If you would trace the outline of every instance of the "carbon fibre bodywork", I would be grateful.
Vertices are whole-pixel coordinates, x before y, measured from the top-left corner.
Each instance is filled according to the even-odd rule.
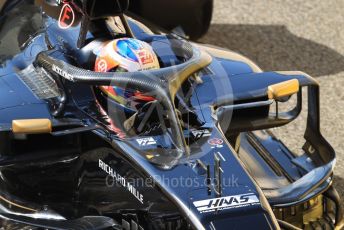
[[[37,6],[31,1],[19,1],[2,16],[1,40],[14,47],[2,32],[8,26],[18,28],[18,52],[1,53],[0,84],[0,157],[0,215],[5,229],[25,227],[51,229],[250,229],[266,229],[293,228],[290,223],[300,228],[310,228],[321,222],[325,229],[340,227],[342,223],[342,214],[332,182],[332,177],[335,160],[335,152],[320,133],[319,102],[319,84],[303,72],[264,72],[248,59],[232,52],[200,44],[191,44],[175,35],[154,34],[138,21],[128,17],[127,22],[133,36],[152,45],[160,60],[161,70],[148,72],[99,74],[92,71],[93,51],[98,41],[112,38],[113,34],[101,32],[105,27],[101,19],[92,21],[94,28],[86,33],[85,46],[78,48],[82,26],[79,22],[68,29],[61,29],[57,20],[48,13],[40,13],[41,5]],[[100,85],[122,86],[154,92],[158,102],[170,110],[166,112],[169,121],[167,125],[172,134],[155,132],[154,127],[133,135],[127,131],[124,125],[136,112],[106,99],[95,86]],[[297,155],[289,149],[268,129],[286,125],[296,119],[302,108],[302,89],[308,89],[308,116],[302,153]],[[286,113],[271,112],[270,106],[274,101],[267,93],[269,86],[294,79],[298,80],[299,88],[296,106]],[[285,210],[307,204],[320,195],[323,211],[308,219],[299,213],[302,222],[289,222],[276,214],[276,210]],[[12,129],[12,121],[43,119],[51,120],[53,132],[37,134],[15,134]],[[19,12],[23,19],[38,15],[37,23],[42,23],[30,31],[25,31],[25,23],[15,26],[10,17]],[[180,116],[176,109],[185,111]],[[185,96],[183,90],[192,93]],[[32,10],[23,13],[23,8]],[[190,125],[179,125],[184,122]]]

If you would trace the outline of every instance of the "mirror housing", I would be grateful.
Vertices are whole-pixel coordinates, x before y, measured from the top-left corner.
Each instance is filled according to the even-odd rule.
[[[267,86],[266,97],[269,100],[261,100],[243,103],[237,103],[235,102],[231,105],[220,106],[216,111],[217,118],[222,129],[232,133],[242,132],[265,129],[282,126],[287,124],[294,120],[300,114],[302,107],[302,92],[300,89],[300,85],[299,80],[295,79],[289,80]],[[287,111],[279,111],[278,102],[287,102],[292,95],[297,94],[297,100],[295,106]],[[271,113],[271,105],[275,102],[276,106],[276,111]]]

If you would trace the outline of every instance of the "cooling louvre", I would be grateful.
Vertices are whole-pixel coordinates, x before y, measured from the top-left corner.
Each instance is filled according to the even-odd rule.
[[[40,99],[48,99],[55,98],[61,96],[57,85],[55,81],[48,72],[47,72],[42,68],[35,68],[32,64],[25,69],[19,72],[18,74],[20,78],[34,94],[36,96]]]

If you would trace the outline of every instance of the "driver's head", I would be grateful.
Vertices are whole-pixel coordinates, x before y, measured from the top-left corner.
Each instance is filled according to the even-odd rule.
[[[150,45],[142,41],[136,39],[128,38],[119,39],[113,40],[109,42],[105,42],[102,46],[96,53],[97,56],[94,69],[97,72],[131,72],[154,69],[159,69],[160,67],[159,62],[157,56]],[[144,101],[148,101],[152,99],[144,96],[139,92],[134,92],[129,89],[124,90],[116,87],[108,86],[102,86],[99,88],[111,98],[122,104],[126,104],[128,99],[133,97]]]

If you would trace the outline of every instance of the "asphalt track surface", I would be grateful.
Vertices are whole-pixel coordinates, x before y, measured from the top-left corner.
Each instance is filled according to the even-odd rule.
[[[344,0],[287,0],[215,0],[215,9],[212,24],[209,32],[201,41],[230,49],[246,56],[255,62],[265,71],[274,70],[297,70],[304,71],[318,80],[321,85],[321,131],[337,152],[337,166],[335,172],[335,184],[343,199],[344,205]],[[286,129],[276,131],[281,139],[285,141],[292,150],[300,143],[305,122],[305,113],[303,112],[298,120],[289,125]]]

